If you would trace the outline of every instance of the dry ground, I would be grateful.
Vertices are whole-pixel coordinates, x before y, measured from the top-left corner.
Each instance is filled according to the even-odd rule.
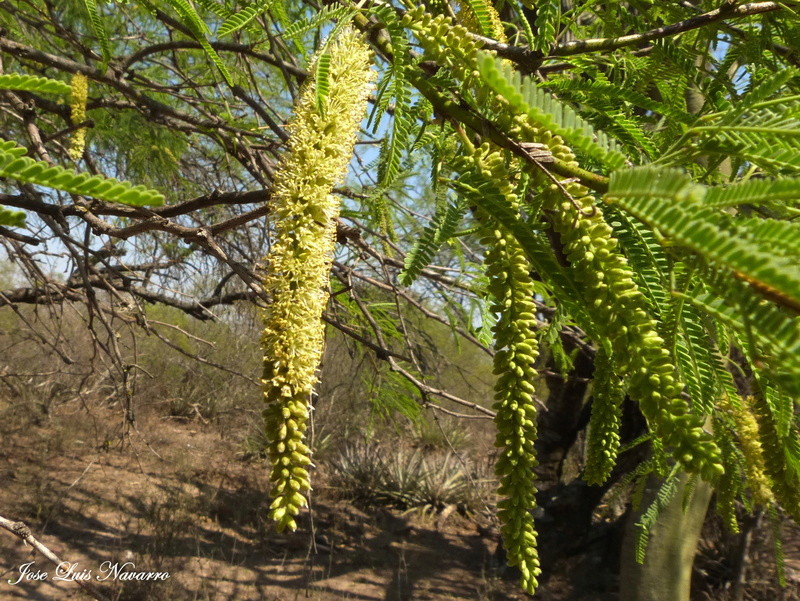
[[[118,601],[159,600],[233,600],[239,601],[311,599],[325,601],[344,599],[377,600],[514,599],[523,598],[513,581],[494,578],[496,539],[484,528],[481,536],[475,522],[454,513],[445,521],[387,510],[367,513],[330,497],[322,487],[314,496],[312,519],[305,519],[298,533],[279,535],[264,520],[268,504],[265,465],[241,459],[238,441],[216,426],[149,416],[136,426],[142,434],[132,433],[123,444],[109,441],[120,420],[119,409],[92,409],[91,416],[70,402],[39,426],[25,423],[6,430],[0,450],[0,516],[27,521],[37,537],[61,557],[97,574],[103,561],[132,561],[138,570],[167,571],[172,575],[165,583],[106,583],[106,593]],[[53,572],[43,557],[33,557],[20,541],[0,530],[0,600],[84,598],[75,583],[48,581],[6,584],[18,576],[18,566],[35,558],[37,568]]]
[[[175,420],[156,406],[139,412],[136,429],[121,438],[122,409],[118,406],[86,406],[74,398],[56,406],[42,416],[0,400],[0,516],[27,521],[36,536],[61,557],[97,574],[102,562],[133,562],[137,570],[170,572],[170,578],[162,583],[106,582],[103,589],[113,601],[336,601],[340,600],[387,601],[511,600],[529,598],[518,589],[512,570],[504,570],[496,556],[497,536],[485,515],[407,515],[389,509],[358,509],[325,486],[324,464],[316,475],[312,512],[305,516],[297,533],[279,534],[266,522],[268,485],[264,463],[242,459],[243,422],[234,420]],[[616,599],[613,557],[617,552],[609,529],[614,524],[598,524],[586,539],[565,542],[563,523],[542,524],[542,553],[557,547],[576,549],[551,558],[537,598],[552,601],[611,601]],[[34,560],[39,568],[52,574],[53,568],[5,531],[0,530],[0,601],[86,599],[75,583],[49,580],[12,585],[21,564]],[[725,536],[710,528],[697,563],[696,600],[723,601],[731,600]],[[777,600],[767,524],[754,535],[754,568],[749,571],[745,599]],[[785,599],[800,599],[800,528],[785,529],[789,576],[798,579],[782,594]]]

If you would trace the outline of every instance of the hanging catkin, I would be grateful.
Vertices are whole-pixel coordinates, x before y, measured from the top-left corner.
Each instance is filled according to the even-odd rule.
[[[76,73],[72,78],[71,83],[71,98],[70,105],[71,111],[70,116],[73,124],[76,125],[86,121],[86,107],[88,96],[88,80],[86,76],[80,73]],[[84,152],[86,140],[86,127],[80,127],[74,131],[70,143],[69,152],[70,158],[76,161],[80,159]]]
[[[313,79],[305,86],[289,127],[289,149],[282,163],[272,190],[271,209],[275,230],[275,241],[270,251],[264,289],[272,300],[264,315],[265,326],[262,341],[264,352],[263,386],[267,406],[263,413],[269,441],[268,453],[272,464],[273,499],[269,516],[277,522],[279,530],[296,528],[295,517],[306,503],[305,494],[310,488],[308,471],[310,452],[304,437],[309,410],[308,406],[324,344],[324,329],[321,317],[328,298],[328,276],[335,243],[335,222],[339,212],[339,200],[331,194],[333,187],[344,179],[374,76],[369,48],[355,31],[346,30],[313,60],[310,73],[317,71],[315,66],[322,57],[329,64],[325,83],[327,94],[319,94],[317,81]]]

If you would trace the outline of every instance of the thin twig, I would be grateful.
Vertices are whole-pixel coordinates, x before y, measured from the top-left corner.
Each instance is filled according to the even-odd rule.
[[[30,546],[43,555],[56,566],[60,566],[67,563],[34,537],[30,529],[24,522],[18,521],[13,521],[0,516],[0,527],[6,530],[19,538],[25,543]],[[88,581],[75,579],[75,582],[97,601],[109,601],[109,599]]]

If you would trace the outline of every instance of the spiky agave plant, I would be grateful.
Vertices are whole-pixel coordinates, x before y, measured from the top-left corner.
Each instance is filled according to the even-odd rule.
[[[307,84],[296,107],[294,119],[288,126],[290,132],[289,149],[283,160],[272,191],[272,213],[276,239],[270,251],[264,287],[272,301],[264,314],[264,330],[262,341],[264,352],[263,386],[267,406],[263,413],[270,442],[268,452],[272,465],[273,500],[269,516],[277,522],[279,530],[296,528],[295,517],[306,503],[305,494],[310,488],[308,468],[311,462],[309,448],[304,442],[309,402],[324,344],[324,330],[321,317],[328,298],[328,275],[335,242],[335,220],[339,212],[339,201],[331,193],[334,186],[344,179],[373,80],[370,50],[356,32],[347,29],[313,58],[310,72],[317,74]]]

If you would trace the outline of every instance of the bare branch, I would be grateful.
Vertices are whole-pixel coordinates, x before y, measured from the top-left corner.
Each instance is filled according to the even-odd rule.
[[[34,537],[30,529],[24,522],[18,521],[13,521],[0,516],[0,527],[11,533],[43,555],[51,562],[55,565],[59,566],[65,563],[62,559]],[[102,593],[88,580],[75,579],[75,582],[80,586],[92,597],[98,601],[109,601],[109,599]]]

